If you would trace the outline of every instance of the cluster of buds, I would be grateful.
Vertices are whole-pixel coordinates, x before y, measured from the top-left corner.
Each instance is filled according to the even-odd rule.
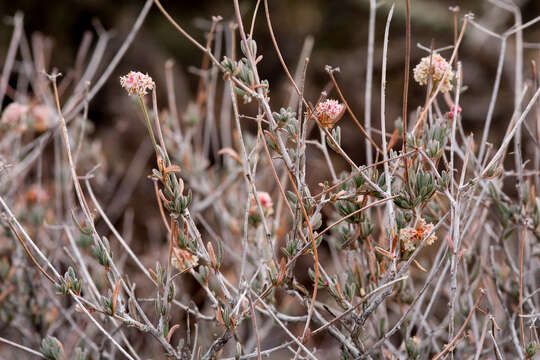
[[[103,244],[99,243],[92,247],[92,252],[98,261],[100,265],[104,267],[106,271],[109,271],[111,266],[112,252],[108,241],[106,237],[103,237]],[[92,233],[86,233],[87,237]],[[86,234],[83,231],[82,234]]]
[[[190,188],[185,196],[184,193],[184,181],[175,175],[181,171],[180,166],[171,164],[169,159],[165,159],[160,155],[157,156],[158,169],[152,169],[152,178],[161,182],[164,187],[164,192],[160,192],[160,197],[163,202],[165,208],[172,213],[178,215],[182,215],[190,205],[192,200],[192,193]]]
[[[148,90],[151,91],[154,89],[155,84],[151,77],[147,74],[139,72],[130,71],[127,75],[120,77],[120,83],[123,88],[127,91],[130,96],[142,96],[146,95]]]
[[[462,110],[461,107],[458,106],[456,111],[456,106],[454,105],[452,105],[450,110],[451,111],[447,112],[447,116],[449,119],[453,119],[454,118],[454,114],[455,112],[458,116],[460,114]]]
[[[255,65],[259,63],[262,59],[262,55],[257,56],[257,46],[255,40],[248,38],[247,41],[247,45],[243,40],[241,43],[241,47],[242,53],[246,56],[237,61],[235,61],[225,56],[222,61],[221,64],[225,71],[224,77],[227,78],[235,77],[253,92],[258,87],[263,89],[263,93],[264,97],[268,97],[269,91],[269,84],[266,79],[260,80],[260,82],[257,86],[255,79],[255,75],[248,59],[251,56],[254,60]],[[244,103],[248,103],[251,102],[251,98],[253,93],[247,92],[239,87],[234,86],[234,92],[243,98]]]
[[[399,238],[403,245],[403,249],[407,252],[412,252],[416,247],[419,244],[427,238],[426,243],[431,246],[437,239],[436,235],[432,234],[434,226],[432,223],[427,223],[424,218],[419,218],[415,227],[411,227],[401,228]]]
[[[329,293],[344,310],[348,309],[348,303],[352,302],[354,297],[357,292],[357,287],[355,283],[351,281],[345,283],[344,289],[342,291],[340,283],[337,277],[335,277],[330,279],[330,281],[325,283],[326,286]]]
[[[275,112],[273,112],[274,119],[278,122],[278,126],[283,126],[292,121],[296,120],[295,118],[296,114],[297,113],[293,112],[291,108],[286,108],[288,109],[281,108],[279,113]]]
[[[233,330],[236,326],[236,322],[234,318],[231,307],[227,304],[223,302],[219,301],[219,305],[217,306],[216,313],[216,319],[224,328]]]
[[[450,91],[454,88],[452,82],[455,76],[454,72],[451,68],[451,66],[439,53],[434,53],[430,56],[427,56],[421,59],[420,63],[414,68],[414,77],[415,81],[424,86],[428,84],[430,77],[433,81],[434,87],[438,86],[439,83],[442,82],[441,90],[442,94]]]
[[[340,103],[334,99],[328,99],[316,105],[316,116],[321,125],[326,128],[332,128],[335,123],[343,116],[345,109],[345,105]]]
[[[410,167],[408,180],[409,186],[399,192],[399,197],[394,199],[394,203],[401,209],[413,209],[428,202],[435,193],[437,191],[443,191],[448,186],[449,178],[446,173],[442,173],[440,179],[435,179],[432,173],[424,170],[417,164]]]
[[[410,134],[407,135],[407,144],[409,149],[423,148],[431,159],[435,160],[441,157],[448,142],[450,131],[447,120],[439,119],[435,119],[431,125],[423,128],[418,136],[414,136]]]

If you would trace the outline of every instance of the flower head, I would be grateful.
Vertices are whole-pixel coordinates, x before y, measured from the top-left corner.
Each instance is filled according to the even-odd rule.
[[[148,90],[153,90],[155,84],[151,77],[147,74],[139,72],[130,71],[127,75],[120,77],[120,83],[123,88],[127,91],[129,95],[134,96],[142,96],[146,95]]]
[[[400,231],[400,240],[403,244],[403,247],[405,251],[409,252],[414,250],[416,245],[415,246],[416,230],[410,227],[405,227],[407,228],[402,228]]]
[[[424,218],[420,218],[417,225],[417,231],[419,239],[422,239],[419,241],[424,241],[422,240],[427,238],[427,239],[426,243],[429,245],[433,244],[437,238],[434,234],[431,234],[435,226],[431,223],[427,223]]]
[[[273,213],[273,202],[270,196],[267,192],[259,191],[257,193],[257,199],[253,198],[251,200],[251,205],[249,213],[251,215],[256,215],[258,214],[257,205],[257,201],[258,200],[265,215],[266,216],[272,215]]]
[[[427,223],[424,218],[419,218],[415,227],[411,227],[401,228],[399,238],[403,245],[403,249],[407,252],[412,252],[416,247],[419,244],[427,238],[426,243],[428,245],[432,245],[438,238],[432,233],[435,226],[431,223]]]
[[[55,120],[55,113],[51,109],[51,108],[46,105],[41,104],[31,108],[31,114],[33,118],[33,129],[39,133],[43,133],[52,126]]]
[[[443,81],[443,85],[441,87],[441,92],[445,93],[453,89],[452,81],[455,75],[449,63],[438,53],[433,53],[432,55],[422,58],[419,64],[414,69],[414,79],[421,85],[427,85],[431,76],[435,87],[438,86],[439,82]],[[446,72],[446,78],[444,76]]]
[[[273,211],[273,203],[270,195],[266,192],[259,191],[261,192],[257,192],[257,198],[265,214],[271,215]]]
[[[317,117],[319,121],[323,126],[331,128],[342,116],[345,110],[345,106],[336,100],[332,99],[328,99],[316,105],[316,111]]]
[[[267,192],[259,191],[256,194],[256,198],[251,195],[251,202],[248,214],[249,214],[249,220],[250,224],[254,225],[258,225],[263,219],[273,214],[273,204],[272,200],[270,196]],[[262,212],[262,217],[260,212],[258,206],[259,202]]]

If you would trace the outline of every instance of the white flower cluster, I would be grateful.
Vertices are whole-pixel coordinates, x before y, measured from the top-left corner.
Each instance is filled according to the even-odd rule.
[[[445,74],[446,73],[443,84],[441,87],[441,92],[445,93],[452,90],[453,86],[452,82],[455,75],[449,63],[438,53],[433,53],[432,56],[427,56],[421,59],[420,63],[414,68],[414,79],[421,85],[427,85],[431,75],[435,88],[442,81]]]
[[[431,245],[438,239],[434,234],[428,235],[433,231],[434,225],[426,222],[424,218],[419,218],[416,227],[408,227],[400,229],[400,234],[399,238],[402,244],[405,251],[410,252],[414,250],[418,244],[419,244],[427,237],[426,245]]]
[[[120,77],[120,83],[123,88],[127,91],[129,95],[134,96],[142,96],[146,95],[148,90],[150,91],[154,89],[155,84],[151,77],[147,74],[139,72],[130,71],[127,75]]]

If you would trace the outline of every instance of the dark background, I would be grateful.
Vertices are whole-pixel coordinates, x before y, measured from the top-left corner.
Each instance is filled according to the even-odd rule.
[[[323,69],[326,64],[342,68],[338,78],[350,103],[361,120],[363,112],[369,0],[275,0],[269,2],[275,32],[286,62],[294,70],[304,38],[308,35],[314,36],[315,44],[308,72],[307,95],[313,102],[329,79]],[[104,60],[110,59],[128,32],[144,2],[120,0],[39,1],[27,0],[10,1],[2,0],[0,4],[0,12],[5,18],[20,9],[24,14],[26,35],[38,31],[54,40],[52,65],[65,72],[72,65],[83,33],[89,29],[95,33],[93,22],[98,20],[105,29],[115,31]],[[112,125],[118,104],[110,104],[111,95],[116,98],[120,90],[116,82],[117,77],[132,69],[148,72],[159,81],[163,76],[163,62],[170,57],[176,61],[179,88],[189,93],[177,95],[180,105],[185,105],[198,80],[197,76],[187,73],[188,67],[200,65],[200,52],[180,35],[154,6],[130,49],[103,90],[92,102],[90,117],[99,127]],[[436,48],[448,45],[453,42],[453,24],[448,7],[458,5],[461,9],[461,15],[469,11],[474,13],[477,21],[497,32],[502,32],[514,23],[512,15],[485,0],[452,1],[412,0],[413,47],[411,69],[425,53],[414,45],[419,42],[428,47],[434,38]],[[498,40],[482,36],[477,30],[470,26],[461,52],[465,78],[471,96],[464,96],[462,103],[465,110],[463,114],[466,130],[477,130],[482,126],[492,85],[498,50]],[[403,1],[398,1],[392,22],[388,64],[388,118],[391,122],[400,115],[403,70],[405,14]],[[200,41],[204,43],[204,30],[196,25],[197,19],[209,20],[212,15],[222,15],[225,22],[234,18],[232,1],[216,0],[192,1],[166,1],[162,3],[173,17]],[[264,18],[264,12],[260,11],[255,32],[260,51],[264,56],[260,70],[261,76],[270,80],[274,108],[282,105],[289,93],[285,77],[272,47]],[[379,115],[378,99],[383,35],[386,18],[391,2],[387,1],[377,10],[373,116],[374,126]],[[522,0],[514,2],[521,5],[524,23],[540,14],[540,2],[533,0]],[[508,121],[513,96],[509,93],[499,99],[496,121]],[[512,91],[512,41],[508,43],[507,76],[503,77],[502,94]],[[0,51],[5,54],[13,28],[4,23],[0,28]],[[411,82],[411,111],[422,101],[424,89]],[[241,1],[246,26],[250,22],[255,0]],[[540,42],[540,28],[537,24],[525,32],[525,41]],[[538,56],[538,50],[525,53],[525,64],[528,70],[529,60]]]

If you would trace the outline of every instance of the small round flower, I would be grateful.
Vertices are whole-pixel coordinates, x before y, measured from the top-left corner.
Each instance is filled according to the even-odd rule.
[[[415,81],[422,85],[427,85],[431,75],[435,88],[444,79],[444,81],[441,87],[441,92],[445,93],[452,90],[453,86],[452,82],[455,75],[449,63],[438,53],[433,53],[432,56],[427,56],[421,59],[420,63],[413,69]],[[446,77],[444,78],[445,73],[446,73]]]
[[[249,223],[252,225],[257,225],[265,218],[273,214],[273,204],[272,200],[270,196],[267,192],[258,191],[255,198],[251,195],[251,203],[248,214],[249,214]],[[261,216],[258,206],[257,201],[260,203],[263,214],[263,216]]]
[[[270,195],[266,192],[259,191],[261,192],[257,192],[257,198],[265,214],[270,215],[273,213],[273,203]],[[256,202],[254,205],[256,206]]]
[[[3,125],[10,126],[15,126],[19,125],[28,110],[28,106],[20,104],[16,102],[12,102],[5,108],[3,112],[0,120]]]
[[[51,109],[51,108],[46,105],[41,104],[35,106],[31,108],[30,112],[32,116],[33,120],[33,129],[39,133],[42,133],[49,129],[53,124],[55,120],[55,113]]]
[[[319,121],[323,126],[331,128],[342,116],[345,110],[345,106],[336,100],[332,99],[328,99],[316,105],[316,111],[317,117]]]
[[[129,95],[134,96],[142,96],[146,95],[148,90],[153,90],[155,84],[151,77],[147,74],[139,72],[130,71],[127,75],[120,77],[120,83],[123,88],[127,91]]]

